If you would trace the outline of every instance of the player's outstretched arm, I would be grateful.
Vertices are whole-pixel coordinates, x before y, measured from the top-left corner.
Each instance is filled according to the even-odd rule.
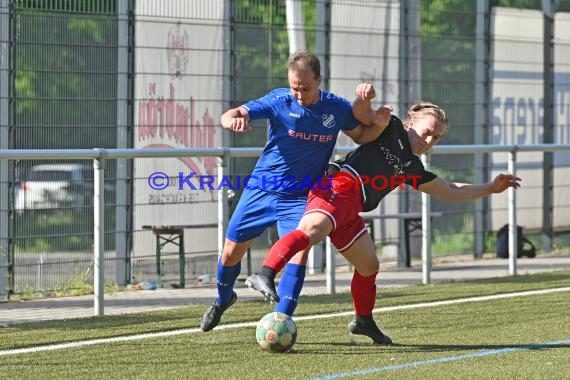
[[[249,125],[249,116],[248,111],[244,108],[240,106],[240,107],[233,108],[225,112],[221,117],[221,121],[222,127],[231,130],[235,132],[247,132],[252,129]]]
[[[441,199],[448,201],[468,201],[478,199],[496,193],[500,193],[511,187],[516,188],[520,187],[520,183],[521,179],[510,174],[499,174],[491,182],[483,184],[474,184],[454,182],[449,182],[439,177],[429,182],[423,184],[418,187],[419,190]]]

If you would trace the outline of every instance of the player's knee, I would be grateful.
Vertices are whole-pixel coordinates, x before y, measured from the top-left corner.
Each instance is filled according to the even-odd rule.
[[[373,269],[374,273],[378,273],[380,268],[380,264],[377,258],[371,266],[370,267],[372,271]]]
[[[377,258],[378,257],[370,257],[369,259],[360,261],[359,260],[358,265],[355,265],[355,269],[363,276],[365,277],[370,276],[376,273],[378,273],[379,269],[379,262]]]
[[[298,229],[302,231],[309,237],[311,245],[315,244],[323,240],[332,230],[332,224],[326,216],[319,214],[318,216],[313,214],[311,218],[303,218],[298,228]]]
[[[309,237],[309,243],[311,246],[318,243],[324,239],[328,234],[325,229],[318,225],[311,225],[301,230]]]
[[[237,259],[235,253],[230,252],[228,251],[224,251],[221,256],[220,260],[223,266],[232,266],[236,264],[236,263],[240,261],[240,259]]]
[[[361,276],[366,277],[368,277],[374,275],[378,273],[378,271],[373,269],[372,267],[361,267],[360,269],[356,268],[355,268]]]
[[[248,249],[243,249],[238,245],[231,245],[226,244],[223,249],[222,254],[220,258],[222,265],[228,266],[232,266],[240,262]]]

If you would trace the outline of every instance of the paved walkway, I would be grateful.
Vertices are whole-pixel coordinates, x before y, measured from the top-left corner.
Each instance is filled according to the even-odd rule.
[[[190,304],[210,304],[216,296],[215,283],[202,285],[189,285],[184,289],[163,289],[140,291],[128,291],[105,295],[104,308],[105,315],[113,315],[174,308]],[[94,296],[82,296],[42,299],[27,301],[16,301],[0,302],[0,324],[3,325],[23,322],[88,317],[95,315]],[[508,260],[498,259],[469,260],[455,258],[453,262],[438,263],[433,269],[431,275],[432,282],[470,280],[509,276]],[[379,287],[402,286],[422,283],[421,264],[414,262],[412,268],[398,268],[392,263],[382,264],[378,281]],[[539,257],[532,259],[517,259],[517,274],[523,275],[556,270],[570,270],[570,255],[560,256]],[[327,293],[326,278],[324,274],[307,275],[302,295]],[[336,285],[335,289],[337,293],[349,291],[352,273],[346,270],[336,273]],[[238,300],[259,299],[259,295],[245,287],[243,281],[238,281],[236,288]]]

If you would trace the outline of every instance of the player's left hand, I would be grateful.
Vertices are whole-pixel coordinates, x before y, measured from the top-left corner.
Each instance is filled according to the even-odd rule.
[[[491,183],[492,193],[500,193],[511,187],[516,189],[520,187],[521,178],[515,176],[510,174],[498,174]]]

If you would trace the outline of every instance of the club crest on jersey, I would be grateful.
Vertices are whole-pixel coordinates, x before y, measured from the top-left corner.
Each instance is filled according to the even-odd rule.
[[[334,127],[336,122],[333,114],[323,114],[322,116],[323,122],[323,126],[327,127],[325,128],[330,128]]]

